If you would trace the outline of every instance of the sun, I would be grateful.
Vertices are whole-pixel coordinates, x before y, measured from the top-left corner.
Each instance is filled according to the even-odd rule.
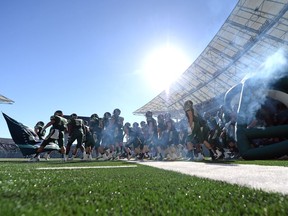
[[[151,52],[147,57],[144,62],[144,75],[148,83],[148,85],[156,91],[161,91],[167,89],[171,83],[191,65],[191,63],[188,58],[183,51],[176,47],[170,45],[168,46],[160,47]]]

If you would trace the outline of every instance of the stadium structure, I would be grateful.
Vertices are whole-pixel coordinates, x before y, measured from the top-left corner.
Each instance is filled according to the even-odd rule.
[[[193,101],[195,107],[199,110],[210,111],[218,108],[223,102],[225,93],[232,87],[236,85],[248,74],[255,71],[267,58],[280,50],[288,52],[288,4],[287,0],[239,0],[235,7],[215,36],[199,56],[183,74],[169,86],[169,90],[163,91],[149,102],[132,113],[135,115],[144,115],[148,111],[152,111],[155,116],[161,113],[169,112],[176,120],[184,117],[183,106],[184,102],[189,99]]]
[[[17,147],[12,139],[0,138],[0,157],[11,157],[12,155],[14,156],[15,154],[19,156],[19,152]],[[0,94],[0,104],[13,104],[14,102],[14,101]]]
[[[10,104],[14,103],[14,101],[0,94],[0,103],[3,103]]]

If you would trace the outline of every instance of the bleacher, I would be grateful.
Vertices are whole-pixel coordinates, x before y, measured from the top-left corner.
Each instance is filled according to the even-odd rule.
[[[20,151],[20,150],[17,145],[16,145],[12,139],[6,138],[0,138],[0,158],[19,158],[23,157],[23,156]]]

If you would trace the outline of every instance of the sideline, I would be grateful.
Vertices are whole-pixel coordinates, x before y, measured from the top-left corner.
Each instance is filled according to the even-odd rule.
[[[203,163],[195,162],[175,161],[171,162],[165,161],[148,161],[142,162],[136,161],[136,163],[153,167],[177,172],[193,176],[226,182],[227,183],[240,185],[255,189],[262,190],[266,192],[271,192],[280,193],[284,195],[288,195],[288,167],[276,166],[251,165],[235,164]]]

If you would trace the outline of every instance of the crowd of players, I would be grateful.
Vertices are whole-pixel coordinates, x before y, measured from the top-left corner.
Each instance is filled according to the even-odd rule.
[[[83,160],[92,160],[94,157],[97,160],[114,160],[126,158],[129,160],[132,158],[139,160],[147,159],[152,160],[200,160],[207,158],[214,160],[237,157],[238,153],[234,130],[236,119],[233,112],[225,113],[222,106],[214,115],[210,113],[206,112],[201,115],[194,110],[192,101],[186,101],[184,106],[185,118],[178,121],[173,120],[169,113],[160,114],[154,117],[151,111],[145,112],[146,121],[130,123],[128,122],[124,123],[124,119],[121,115],[120,109],[113,110],[112,114],[109,112],[104,113],[103,117],[99,117],[96,113],[92,114],[88,121],[79,117],[74,113],[69,116],[69,118],[64,118],[61,110],[57,110],[46,125],[41,121],[36,124],[34,130],[43,141],[35,156],[30,161],[38,161],[46,145],[52,142],[57,143],[61,149],[63,161],[72,160],[80,154]],[[45,136],[46,129],[51,126],[49,134]],[[44,157],[49,160],[50,152],[47,152]],[[70,153],[72,145],[76,140],[76,145]]]

